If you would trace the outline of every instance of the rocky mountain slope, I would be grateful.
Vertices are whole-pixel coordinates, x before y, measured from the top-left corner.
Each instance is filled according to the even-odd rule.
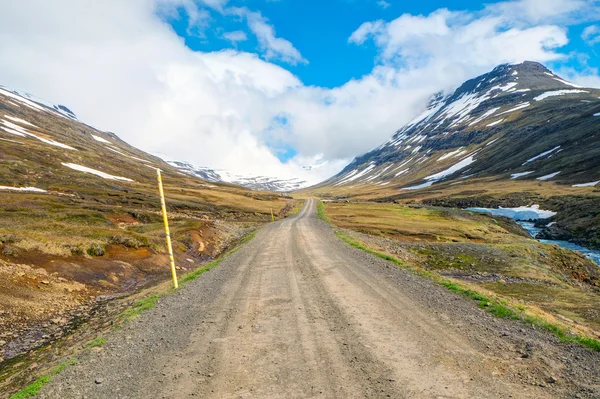
[[[253,191],[237,186],[213,183],[185,174],[163,161],[124,142],[115,134],[99,130],[83,123],[67,107],[55,105],[0,87],[0,371],[4,359],[14,358],[28,348],[40,345],[59,335],[75,321],[74,314],[83,317],[104,298],[131,291],[140,286],[169,278],[168,257],[166,253],[156,179],[156,168],[162,169],[177,267],[183,271],[193,269],[217,256],[257,224],[271,220],[271,210],[277,215],[294,208],[290,198],[272,193]]]
[[[187,162],[175,161],[168,161],[169,164],[183,172],[188,174],[210,182],[218,182],[234,184],[254,190],[264,191],[289,192],[297,190],[308,186],[307,182],[297,178],[289,179],[280,179],[271,177],[250,175],[244,176],[223,170],[217,170],[206,167],[197,167]]]
[[[400,190],[417,190],[466,179],[494,176],[504,179],[550,181],[575,187],[592,187],[600,182],[600,90],[579,87],[555,75],[542,65],[534,62],[527,62],[517,65],[501,65],[489,73],[466,82],[451,95],[438,94],[432,98],[427,110],[401,129],[387,142],[378,148],[357,158],[340,173],[321,185],[327,186],[392,185]]]
[[[557,76],[539,63],[525,62],[517,65],[500,65],[490,72],[466,82],[450,94],[439,93],[432,98],[428,107],[424,112],[398,131],[383,145],[357,158],[339,174],[311,189],[311,193],[323,196],[402,201],[415,201],[438,205],[465,207],[472,206],[517,206],[537,203],[558,212],[553,227],[544,232],[545,236],[578,241],[594,248],[600,248],[600,223],[597,210],[600,204],[600,90],[580,87]]]

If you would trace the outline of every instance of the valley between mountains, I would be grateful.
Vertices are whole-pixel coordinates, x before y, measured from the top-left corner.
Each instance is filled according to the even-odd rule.
[[[69,109],[0,86],[0,398],[21,399],[36,396],[47,398],[321,397],[468,398],[600,398],[600,268],[593,258],[565,248],[562,242],[600,251],[600,90],[575,86],[538,63],[503,64],[451,91],[433,95],[427,109],[376,149],[359,156],[335,176],[310,188],[302,180],[238,175],[180,161],[166,161],[130,145],[115,135],[84,123]],[[168,255],[156,186],[156,168],[162,171],[180,290],[171,289]]]

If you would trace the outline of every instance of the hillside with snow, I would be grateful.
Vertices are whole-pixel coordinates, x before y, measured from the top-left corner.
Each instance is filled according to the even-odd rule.
[[[436,190],[443,184],[462,184],[467,180],[494,176],[499,179],[553,182],[575,188],[594,186],[600,179],[600,120],[597,116],[600,110],[600,90],[580,87],[559,77],[540,64],[531,61],[515,65],[501,65],[489,73],[468,81],[451,94],[440,93],[434,96],[426,110],[397,132],[385,143],[373,151],[358,157],[340,173],[319,186],[331,188],[369,188],[395,189],[398,193],[417,190]]]
[[[209,182],[216,182],[227,183],[241,186],[252,190],[282,192],[290,192],[304,188],[308,186],[308,182],[297,178],[283,179],[273,177],[235,174],[229,171],[223,170],[217,170],[206,167],[197,167],[187,162],[177,161],[168,161],[169,164],[182,172],[199,178]]]

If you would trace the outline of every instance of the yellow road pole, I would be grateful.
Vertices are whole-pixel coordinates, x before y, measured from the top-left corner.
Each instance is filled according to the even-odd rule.
[[[172,247],[168,222],[167,214],[166,205],[163,187],[162,182],[161,171],[157,167],[157,176],[161,205],[166,237],[166,241],[169,257],[170,265],[174,287],[176,290],[178,287],[178,282],[176,272],[175,264]]]
[[[271,211],[271,215],[273,223],[275,220],[272,208]]]

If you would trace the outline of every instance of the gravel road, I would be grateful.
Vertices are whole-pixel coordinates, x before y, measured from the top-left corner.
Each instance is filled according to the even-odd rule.
[[[88,351],[80,356],[78,364],[67,369],[42,390],[40,398],[313,398],[547,398],[562,397],[585,398],[600,397],[600,355],[574,345],[560,344],[553,336],[515,321],[497,319],[476,307],[473,302],[382,260],[350,247],[336,238],[331,227],[316,218],[316,202],[310,199],[297,216],[270,224],[261,229],[253,240],[201,278],[185,285],[175,294],[162,298],[156,307],[121,329],[105,337],[107,342],[101,351]]]

